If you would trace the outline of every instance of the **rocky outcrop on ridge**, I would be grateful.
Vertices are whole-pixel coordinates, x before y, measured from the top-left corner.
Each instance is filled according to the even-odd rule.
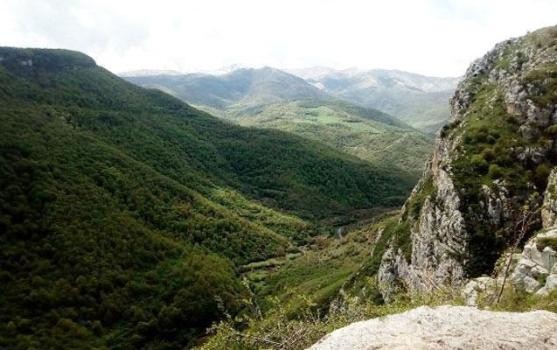
[[[393,241],[385,251],[377,274],[379,289],[388,302],[400,288],[412,291],[428,291],[443,285],[461,288],[467,279],[491,274],[496,262],[506,250],[515,245],[521,246],[541,228],[554,225],[556,220],[557,196],[546,189],[554,189],[557,179],[550,180],[549,175],[557,160],[557,27],[550,27],[499,44],[482,58],[472,64],[451,100],[451,120],[441,131],[432,157],[422,178],[405,204],[400,220],[408,230],[404,233],[411,238],[411,252],[406,252]]]

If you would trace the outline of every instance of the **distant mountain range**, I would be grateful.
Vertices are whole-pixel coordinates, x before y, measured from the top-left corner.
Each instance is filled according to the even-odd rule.
[[[223,75],[197,74],[173,75],[165,74],[124,77],[128,80],[142,86],[160,88],[193,105],[206,106],[218,109],[224,109],[236,106],[249,107],[280,102],[304,99],[315,99],[326,100],[330,97],[324,92],[308,83],[303,79],[280,70],[266,67],[259,69],[239,69]]]
[[[448,102],[460,78],[452,77],[433,77],[396,70],[375,69],[371,70],[351,69],[340,70],[327,67],[317,67],[281,70],[267,67],[257,69],[243,68],[237,64],[218,70],[199,73],[180,74],[175,71],[157,71],[143,70],[123,73],[119,75],[141,85],[158,88],[169,93],[174,93],[180,98],[192,104],[224,107],[235,103],[246,104],[263,104],[280,100],[296,100],[319,96],[322,100],[333,97],[365,107],[375,109],[391,115],[413,127],[428,133],[435,133],[446,121],[449,115]],[[301,78],[326,95],[310,89],[300,81],[295,81],[292,76]],[[174,76],[174,81],[161,84],[160,76]],[[227,96],[226,91],[236,91],[236,97]],[[256,84],[251,84],[250,74]],[[243,96],[249,101],[240,101]]]
[[[170,74],[124,76],[127,80],[140,86],[159,89],[212,114],[245,126],[275,129],[286,131],[314,140],[323,142],[344,152],[389,168],[396,167],[409,172],[417,178],[421,173],[424,163],[432,148],[432,138],[424,134],[402,121],[388,114],[373,108],[363,106],[335,96],[316,84],[312,84],[303,78],[275,68],[265,67],[260,69],[246,68],[236,69],[229,73],[220,75],[200,74],[168,75]]]
[[[288,70],[293,74],[299,76],[320,89],[336,97],[367,107],[378,109],[397,117],[414,127],[426,132],[435,132],[445,123],[449,115],[449,99],[453,93],[459,78],[446,78],[432,77],[395,70],[386,70],[378,69],[365,71],[356,69],[338,70],[322,67]]]
[[[140,70],[133,70],[119,73],[121,74],[119,75],[126,76],[137,76],[139,77],[144,76],[165,75],[183,75],[183,73],[179,71],[173,70],[158,70],[142,69]]]

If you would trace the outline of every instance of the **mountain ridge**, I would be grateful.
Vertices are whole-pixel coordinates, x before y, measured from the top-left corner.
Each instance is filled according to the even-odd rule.
[[[356,69],[338,70],[326,69],[319,69],[315,72],[304,70],[293,71],[314,85],[336,97],[364,106],[378,109],[395,116],[415,127],[427,132],[433,133],[437,131],[439,126],[445,123],[449,116],[449,112],[446,106],[459,78],[446,78],[430,77],[398,70],[387,70],[383,69],[363,70]]]
[[[157,88],[222,118],[246,126],[286,131],[316,141],[325,143],[341,151],[381,166],[395,168],[400,165],[402,171],[410,172],[417,178],[420,174],[431,143],[429,138],[405,123],[383,112],[344,101],[318,89],[301,78],[274,68],[265,67],[257,69],[239,69],[224,75],[193,74],[178,76],[127,77],[127,80],[145,87]],[[388,161],[382,151],[392,145],[397,149],[396,162]],[[407,144],[396,146],[393,142],[400,143],[400,139]]]
[[[339,69],[319,67],[292,69],[279,69],[270,67],[254,68],[234,68],[221,74],[206,72],[182,74],[184,76],[198,76],[210,79],[218,80],[237,71],[262,71],[268,69],[279,71],[301,78],[314,87],[331,96],[363,107],[375,109],[392,115],[416,128],[429,133],[435,133],[444,125],[449,115],[447,107],[448,101],[460,78],[446,77],[435,77],[394,69],[371,69],[367,70],[355,68]],[[122,76],[133,82],[146,86],[150,84],[148,76],[156,76],[154,73],[147,76],[136,76],[130,77]],[[194,99],[191,90],[180,96],[184,101],[196,104],[208,104]],[[151,83],[151,87],[160,88],[170,93],[177,94],[166,84],[155,84]],[[211,95],[211,91],[205,91],[204,95]],[[319,94],[313,90],[313,95]]]

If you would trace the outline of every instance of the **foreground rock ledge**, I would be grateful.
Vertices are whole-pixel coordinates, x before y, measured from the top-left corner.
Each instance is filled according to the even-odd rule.
[[[327,335],[308,349],[313,350],[335,350],[344,349],[365,350],[394,349],[398,350],[409,349],[526,349],[557,349],[557,314],[546,311],[536,311],[521,313],[486,311],[464,306],[442,306],[437,308],[420,307],[404,313],[358,322],[337,330]]]

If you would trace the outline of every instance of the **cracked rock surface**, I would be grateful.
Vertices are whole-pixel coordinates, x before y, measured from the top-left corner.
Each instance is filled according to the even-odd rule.
[[[557,349],[557,314],[546,311],[536,311],[521,313],[486,311],[471,307],[459,306],[444,306],[433,308],[424,306],[402,313],[355,323],[330,333],[308,349],[313,350],[340,350],[344,349],[359,350],[383,350],[458,349],[496,349],[500,350],[541,349]]]

